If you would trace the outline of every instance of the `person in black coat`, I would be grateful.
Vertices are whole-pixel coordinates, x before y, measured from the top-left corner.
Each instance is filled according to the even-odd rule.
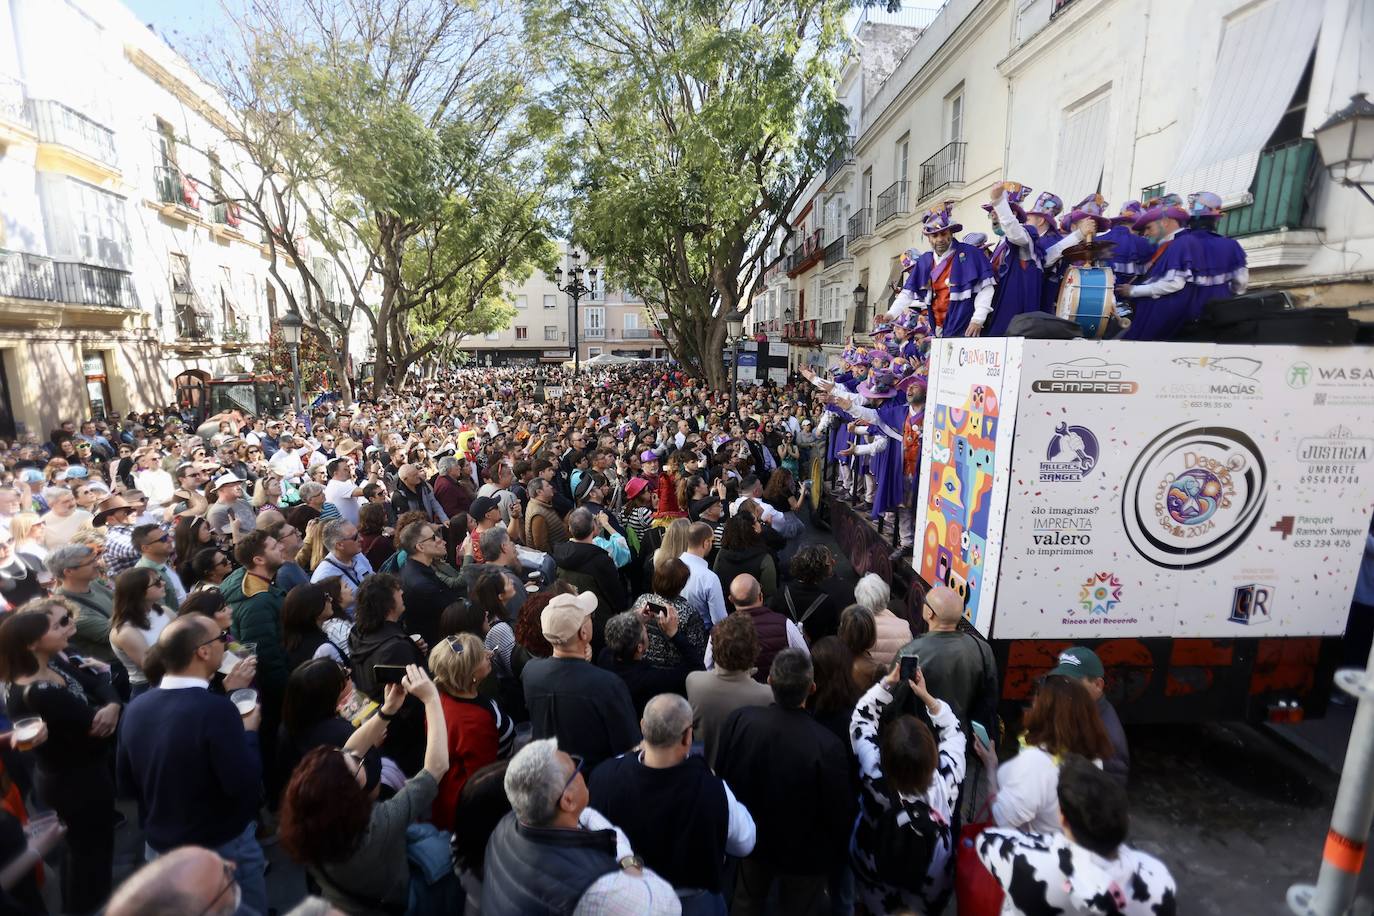
[[[679,631],[676,608],[666,604],[667,613],[658,616],[659,626],[684,659],[685,664],[668,666],[652,664],[644,658],[648,645],[647,629],[639,614],[631,611],[618,614],[608,621],[605,632],[606,644],[597,659],[598,666],[615,673],[626,683],[637,715],[642,716],[646,705],[653,697],[663,693],[671,693],[686,697],[685,681],[688,673],[703,669],[703,654]]]
[[[834,575],[835,560],[828,547],[820,544],[811,544],[799,549],[792,559],[789,568],[792,580],[783,585],[769,603],[770,609],[787,617],[800,626],[812,646],[823,637],[837,635],[840,616],[844,608],[854,603],[853,585]]]
[[[841,739],[807,713],[804,705],[814,686],[812,663],[805,650],[788,648],[775,656],[768,679],[776,702],[768,707],[744,707],[732,712],[722,725],[716,739],[716,771],[756,820],[757,838],[754,852],[740,864],[732,913],[761,913],[772,888],[776,885],[781,913],[814,914],[829,910],[824,898],[828,876],[846,862],[848,841],[859,808],[851,785],[849,755]],[[778,767],[775,761],[787,761],[787,767]]]
[[[626,610],[629,605],[628,597],[616,566],[607,551],[593,542],[598,522],[587,509],[581,507],[569,514],[567,521],[570,540],[554,546],[553,556],[561,576],[571,572],[566,578],[579,588],[595,591],[599,599],[599,605],[594,618],[593,646],[600,650],[605,625],[611,616]]]
[[[417,523],[408,526],[401,532],[398,546],[405,551],[407,559],[401,570],[400,580],[405,604],[404,628],[408,633],[417,634],[430,646],[436,645],[440,635],[439,619],[445,608],[463,600],[463,595],[444,584],[433,570],[432,564],[446,555],[447,548],[442,528],[430,523]]]
[[[349,638],[349,650],[355,687],[379,704],[385,702],[385,685],[377,676],[376,665],[404,668],[408,664],[424,667],[430,646],[425,643],[416,643],[401,625],[400,620],[405,611],[400,583],[396,577],[385,573],[375,573],[365,580],[357,592],[354,625]],[[406,774],[413,774],[421,768],[425,747],[425,713],[423,703],[409,695],[388,727],[387,736],[381,747],[384,755],[392,757]]]

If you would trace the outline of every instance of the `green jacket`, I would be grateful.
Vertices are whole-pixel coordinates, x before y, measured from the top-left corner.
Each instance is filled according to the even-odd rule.
[[[246,578],[249,594],[245,594],[245,569],[241,567],[232,572],[220,585],[220,589],[232,611],[232,633],[239,642],[256,642],[257,668],[257,683],[264,692],[278,696],[283,695],[290,668],[282,637],[281,608],[286,594],[274,585],[266,586],[257,577]]]
[[[114,661],[115,657],[109,641],[110,621],[113,605],[113,594],[109,587],[95,580],[87,593],[71,593],[59,587],[53,595],[67,599],[76,609],[75,625],[76,631],[70,643],[77,654],[110,663]]]

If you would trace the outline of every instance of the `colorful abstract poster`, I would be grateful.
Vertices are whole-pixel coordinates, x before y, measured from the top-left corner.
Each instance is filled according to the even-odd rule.
[[[1016,387],[1023,341],[1015,338],[953,338],[939,341],[933,350],[923,447],[923,475],[920,491],[915,564],[927,583],[947,585],[965,597],[966,617],[984,636],[988,633],[995,596],[1017,394]]]
[[[1027,341],[1021,359],[1018,404],[1002,403],[1002,413],[1017,413],[997,605],[991,633],[997,639],[1039,638],[1329,636],[1343,633],[1374,507],[1374,353],[1369,348],[1250,346],[1186,343]]]

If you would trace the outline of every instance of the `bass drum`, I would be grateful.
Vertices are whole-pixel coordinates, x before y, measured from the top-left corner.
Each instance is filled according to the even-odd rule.
[[[1111,336],[1120,323],[1116,308],[1113,271],[1109,268],[1069,266],[1065,271],[1056,306],[1056,316],[1076,323],[1081,327],[1086,338],[1099,340]]]

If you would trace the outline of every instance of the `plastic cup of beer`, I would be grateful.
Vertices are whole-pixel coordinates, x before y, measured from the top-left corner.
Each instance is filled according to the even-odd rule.
[[[30,717],[17,720],[13,723],[16,750],[27,751],[34,749],[36,740],[42,729],[43,721],[40,717]]]
[[[242,688],[231,693],[229,697],[240,713],[241,717],[245,717],[252,713],[258,702],[258,694],[256,690],[251,688]]]
[[[239,642],[231,646],[231,650],[240,658],[255,657],[257,653],[257,642]]]

